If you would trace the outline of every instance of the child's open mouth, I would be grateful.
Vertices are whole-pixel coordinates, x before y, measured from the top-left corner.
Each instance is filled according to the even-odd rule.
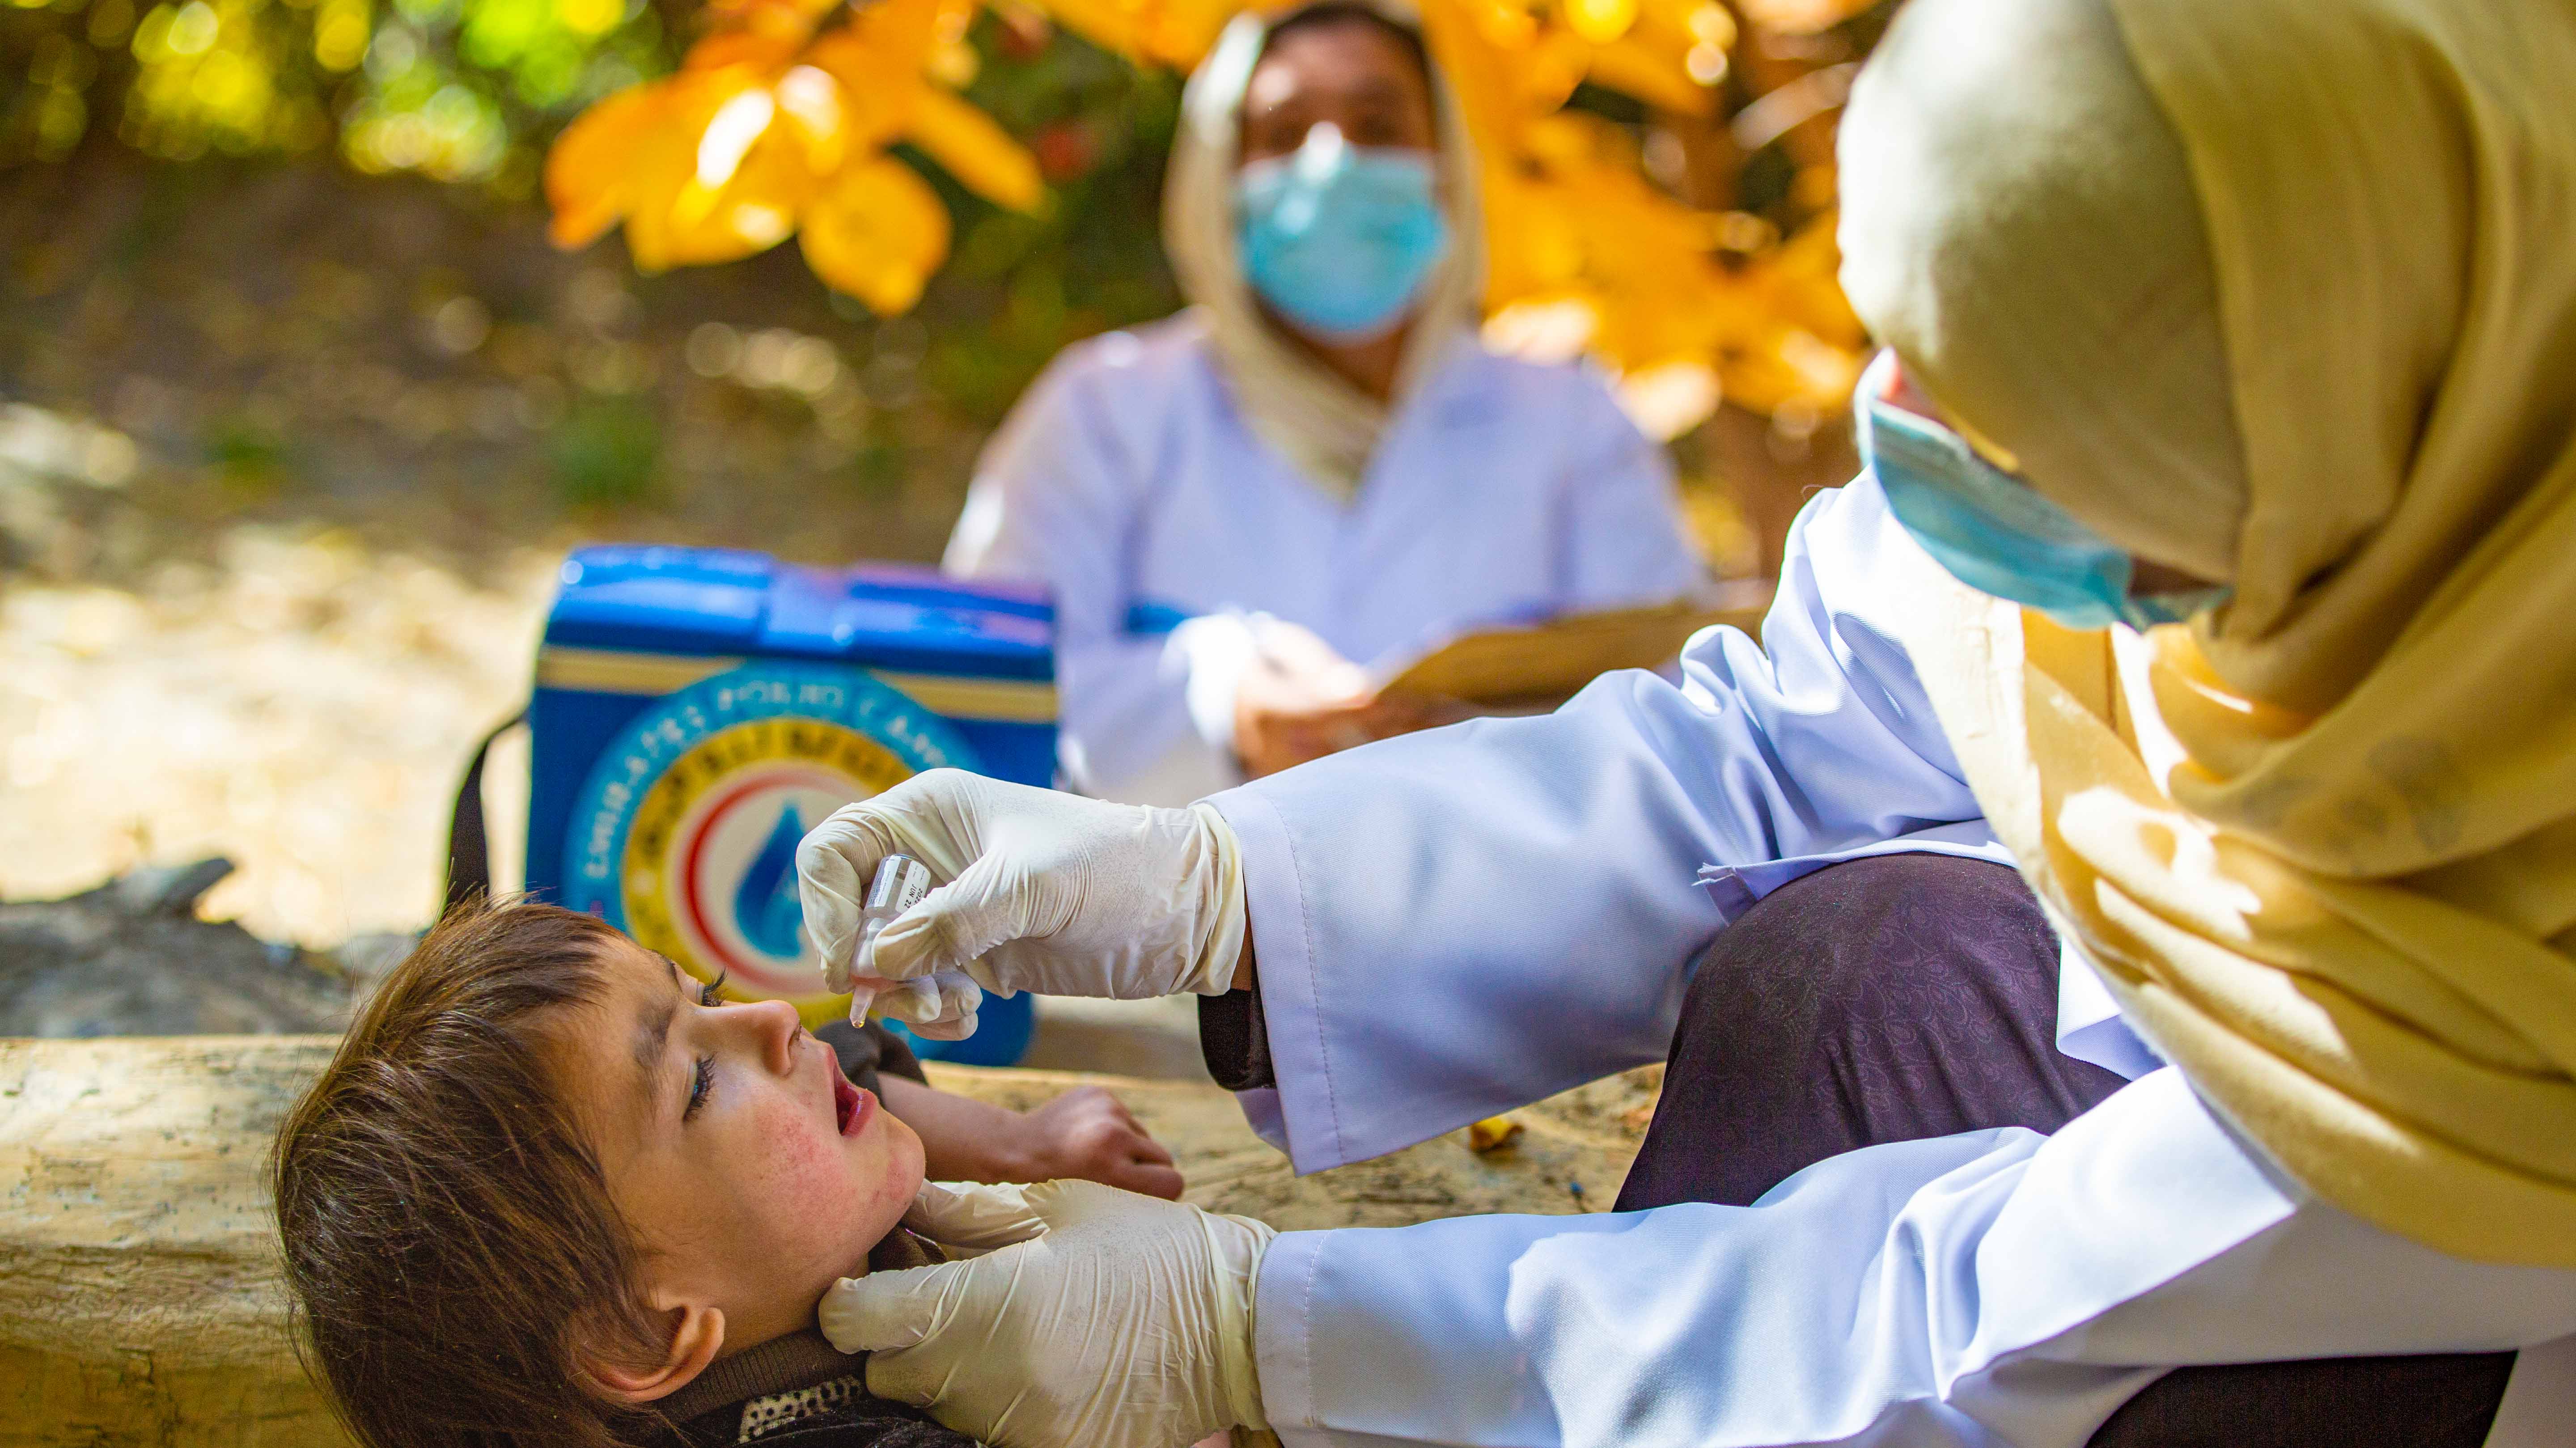
[[[867,1095],[844,1078],[836,1068],[831,1075],[837,1131],[844,1137],[853,1135],[864,1126],[872,1111],[872,1101]]]

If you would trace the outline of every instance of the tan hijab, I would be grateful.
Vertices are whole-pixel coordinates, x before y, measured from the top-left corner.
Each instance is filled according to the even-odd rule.
[[[2313,1191],[2378,1225],[2467,1258],[2576,1267],[2576,243],[2576,8],[2431,0],[1915,0],[1865,75],[1844,129],[1846,283],[1860,312],[1950,409],[2018,456],[2034,486],[2139,553],[2235,583],[2235,600],[2211,620],[2154,634],[2151,663],[2124,685],[2107,640],[1964,591],[1920,558],[1925,620],[1910,645],[1976,795],[2048,908],[2138,1025],[2216,1107]],[[2139,747],[2142,712],[2169,728],[2184,758],[2158,778]]]
[[[1241,106],[1270,27],[1280,17],[1247,12],[1233,19],[1185,88],[1179,130],[1165,180],[1164,243],[1185,296],[1199,309],[1237,405],[1255,433],[1337,501],[1352,498],[1387,421],[1478,319],[1482,289],[1482,233],[1471,142],[1451,94],[1435,69],[1430,76],[1442,165],[1443,207],[1452,240],[1417,306],[1389,404],[1369,396],[1272,328],[1258,308],[1237,256],[1234,190]],[[1366,0],[1370,8],[1409,28],[1419,28],[1414,14],[1395,0]]]

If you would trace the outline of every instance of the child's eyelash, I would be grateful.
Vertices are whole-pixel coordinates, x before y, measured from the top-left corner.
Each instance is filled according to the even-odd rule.
[[[692,1083],[682,1119],[686,1122],[695,1116],[711,1092],[713,1067],[712,1058],[699,1058],[693,1068]],[[720,991],[729,977],[729,972],[720,970],[717,978],[704,984],[698,993],[697,1002],[701,1007],[712,1008],[721,1003]]]
[[[711,1058],[699,1058],[694,1065],[692,1084],[683,1115],[684,1122],[693,1118],[705,1102],[711,1090],[713,1066]]]

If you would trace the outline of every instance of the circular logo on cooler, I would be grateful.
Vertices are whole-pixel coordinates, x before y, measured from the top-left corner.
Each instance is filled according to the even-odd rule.
[[[725,979],[731,997],[792,999],[812,1022],[837,1016],[840,1001],[824,988],[819,961],[804,937],[793,859],[800,838],[841,805],[868,798],[927,768],[978,766],[972,751],[943,720],[900,692],[852,668],[755,661],[664,697],[634,719],[594,764],[567,827],[565,904],[601,916],[703,980]]]

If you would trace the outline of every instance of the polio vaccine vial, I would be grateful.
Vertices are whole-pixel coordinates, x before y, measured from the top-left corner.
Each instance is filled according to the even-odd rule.
[[[883,857],[871,878],[861,912],[859,934],[850,959],[831,963],[829,985],[836,990],[850,990],[852,997],[848,1016],[853,1024],[862,1024],[877,993],[877,986],[864,978],[853,979],[855,963],[866,956],[875,938],[886,925],[924,897],[930,888],[929,871],[918,860],[898,852]]]

